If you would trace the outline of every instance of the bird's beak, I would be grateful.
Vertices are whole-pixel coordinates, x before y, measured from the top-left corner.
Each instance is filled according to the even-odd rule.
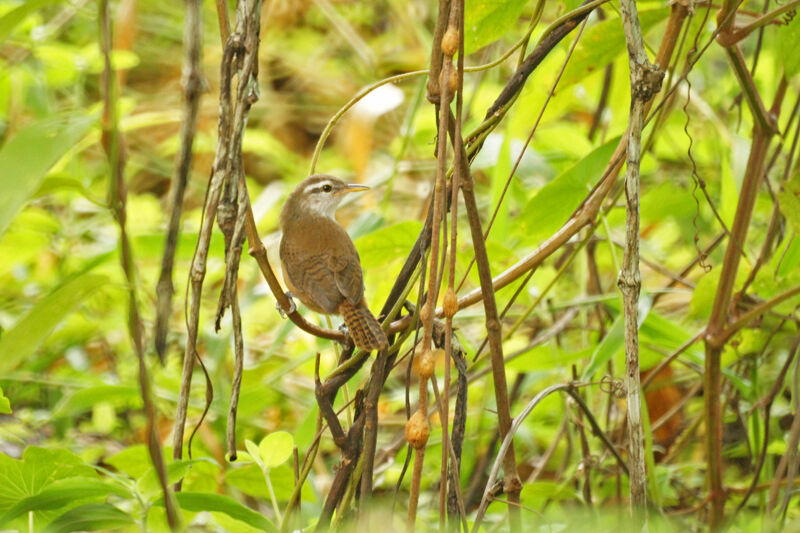
[[[362,191],[371,189],[370,187],[360,184],[347,184],[345,188],[335,193],[335,195],[345,194],[346,193]]]

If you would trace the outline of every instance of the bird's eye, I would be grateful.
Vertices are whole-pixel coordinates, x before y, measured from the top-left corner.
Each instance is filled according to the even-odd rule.
[[[324,186],[323,184],[322,190],[325,192],[331,192],[332,188],[333,187],[329,184],[325,184]]]

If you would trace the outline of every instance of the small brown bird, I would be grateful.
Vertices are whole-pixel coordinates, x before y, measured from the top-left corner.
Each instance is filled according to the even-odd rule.
[[[358,253],[348,234],[334,218],[334,213],[346,193],[365,190],[370,187],[357,184],[347,184],[329,175],[313,175],[302,181],[289,196],[282,209],[280,221],[283,234],[280,245],[280,254],[284,279],[292,295],[296,296],[309,308],[319,313],[341,315],[356,346],[365,350],[385,349],[388,345],[388,340],[380,325],[368,308],[364,298],[363,274]]]

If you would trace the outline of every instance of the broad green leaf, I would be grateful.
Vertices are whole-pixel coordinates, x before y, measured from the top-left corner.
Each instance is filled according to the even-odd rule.
[[[75,531],[87,531],[110,530],[133,524],[133,518],[113,505],[106,503],[91,503],[71,509],[54,520],[48,525],[45,531],[49,533],[67,533]]]
[[[614,321],[612,325],[606,333],[606,335],[596,348],[589,363],[584,371],[582,378],[584,380],[590,380],[598,370],[604,367],[608,361],[618,353],[624,349],[625,336],[624,329],[624,314],[620,313]],[[652,299],[645,294],[640,295],[638,307],[638,324],[640,328],[647,318],[651,308]]]
[[[5,513],[27,498],[38,495],[59,480],[76,477],[97,479],[97,475],[94,469],[83,463],[80,458],[71,452],[63,449],[47,449],[31,446],[25,449],[21,460],[14,459],[4,454],[0,454],[0,513]],[[33,514],[34,523],[40,525],[53,516],[53,511],[37,510]]]
[[[264,531],[275,532],[279,531],[275,525],[260,514],[246,507],[229,496],[212,493],[180,492],[175,494],[178,503],[182,509],[194,512],[206,511],[211,512],[221,512],[235,519]]]
[[[507,34],[509,30],[517,21],[527,0],[466,0],[464,10],[465,46],[465,56],[469,54]]]
[[[48,171],[68,149],[78,142],[88,130],[95,119],[91,116],[78,119],[59,120],[49,119],[33,123],[23,128],[0,148],[0,204],[0,238],[4,234],[15,215],[37,190]]]
[[[225,483],[236,488],[244,493],[253,497],[265,500],[270,498],[263,472],[257,464],[252,463],[229,469],[225,474]],[[278,502],[287,502],[294,488],[294,476],[292,468],[287,464],[283,464],[269,470],[268,474],[272,483]],[[303,502],[317,502],[317,496],[309,483],[304,483],[301,495]]]
[[[774,253],[772,261],[773,265],[772,268],[776,270],[778,279],[784,278],[795,270],[800,264],[800,238],[797,238],[797,234],[793,234],[792,236],[786,239],[786,245],[782,248],[780,253]]]
[[[785,183],[782,191],[778,193],[779,206],[782,213],[786,218],[795,234],[800,234],[800,179],[794,179]]]
[[[84,274],[73,278],[55,289],[41,300],[21,319],[0,338],[0,375],[5,375],[14,369],[21,361],[32,356],[62,320],[89,295],[107,282],[107,277],[99,275]]]
[[[618,17],[613,17],[588,27],[584,32],[569,62],[559,83],[559,91],[573,84],[580,82],[589,74],[603,68],[627,50],[622,22]],[[657,23],[669,15],[669,8],[662,3],[637,3],[639,18],[642,31],[646,32]],[[574,38],[571,34],[566,40],[570,45]]]
[[[599,180],[617,145],[619,138],[614,138],[590,153],[575,165],[558,176],[541,188],[526,205],[523,217],[524,231],[533,241],[537,242],[549,236],[564,224],[590,191],[593,184]]]
[[[792,77],[800,71],[800,53],[798,53],[798,43],[800,43],[800,17],[796,13],[788,24],[776,28],[779,39],[780,60],[783,64],[785,75],[787,79]]]
[[[720,169],[721,190],[720,194],[719,211],[722,219],[728,227],[731,227],[736,213],[739,195],[737,183],[730,164],[723,160]],[[695,194],[700,194],[699,191]]]
[[[126,447],[114,454],[104,460],[104,462],[112,466],[118,471],[128,475],[133,478],[137,479],[144,475],[152,466],[149,458],[149,454],[146,446],[141,444]],[[165,456],[168,456],[167,452],[165,449]]]
[[[721,268],[714,268],[697,281],[689,307],[689,313],[690,317],[706,321],[710,315],[720,279]],[[738,291],[743,285],[750,270],[742,266],[738,270],[734,286],[734,291]]]
[[[277,431],[266,436],[259,444],[259,452],[265,468],[271,468],[279,465],[285,462],[292,454],[294,444],[294,440],[291,434],[285,431]]]
[[[8,12],[0,18],[0,45],[9,36],[16,26],[24,20],[29,15],[35,11],[47,5],[55,2],[55,0],[27,0],[18,7]]]
[[[111,494],[115,494],[123,497],[131,495],[121,487],[96,478],[75,477],[55,481],[36,494],[20,500],[0,517],[0,526],[27,512],[58,509],[76,501],[103,498]]]
[[[0,386],[0,414],[12,414],[12,410],[11,408],[9,399],[3,395],[2,389]]]
[[[359,252],[362,266],[367,271],[371,268],[385,267],[388,258],[404,258],[415,242],[422,228],[422,224],[416,221],[407,221],[384,227],[364,235],[354,240],[354,244]]]
[[[96,405],[101,402],[107,403],[117,407],[126,407],[136,409],[141,407],[141,395],[138,386],[132,385],[95,385],[80,389],[65,397],[63,401],[53,410],[53,417],[71,416],[89,411]]]
[[[257,463],[261,468],[265,468],[263,462],[261,458],[259,447],[252,441],[246,438],[245,443],[247,451],[251,459]]]
[[[137,484],[138,490],[147,497],[151,497],[158,494],[160,498],[161,487],[159,478],[152,466],[139,480]],[[180,460],[174,461],[166,465],[168,483],[173,484],[182,479],[189,471],[194,460]],[[149,456],[147,461],[150,462]]]

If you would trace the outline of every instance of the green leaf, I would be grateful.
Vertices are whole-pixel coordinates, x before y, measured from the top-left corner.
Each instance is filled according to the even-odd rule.
[[[606,335],[596,348],[582,376],[582,380],[590,380],[596,372],[605,366],[607,362],[624,348],[625,335],[624,332],[624,314],[620,313],[614,321],[612,325],[606,333]],[[653,300],[643,293],[639,299],[638,312],[638,324],[640,328],[648,316]]]
[[[800,239],[795,232],[791,237],[785,239],[786,243],[781,252],[774,254],[772,262],[775,265],[771,268],[776,271],[779,280],[794,272],[797,267],[800,266]]]
[[[465,46],[465,55],[468,55],[482,47],[498,39],[507,33],[509,29],[516,23],[526,3],[526,0],[466,0],[464,10]]]
[[[16,367],[21,361],[32,356],[62,320],[90,294],[107,282],[107,278],[100,275],[84,274],[73,278],[55,289],[41,300],[20,320],[0,338],[0,354],[4,354],[0,360],[0,375],[5,375]]]
[[[285,431],[277,431],[266,436],[259,444],[259,452],[265,468],[271,468],[279,465],[285,462],[291,456],[294,445],[294,440],[291,434]]]
[[[11,221],[20,209],[37,190],[49,169],[56,163],[61,156],[81,139],[95,120],[92,116],[78,119],[59,120],[49,119],[33,123],[19,130],[17,134],[0,148],[0,185],[0,238],[5,233]],[[2,37],[2,28],[0,28],[0,37]]]
[[[67,533],[75,531],[91,531],[116,529],[134,523],[133,518],[116,507],[107,503],[91,503],[71,509],[51,522],[46,529],[47,533]]]
[[[246,438],[245,443],[247,451],[251,459],[257,463],[261,468],[265,468],[263,462],[262,463],[259,447],[252,441]]]
[[[559,83],[559,90],[563,91],[567,87],[575,83],[580,83],[588,74],[604,68],[626,50],[626,45],[622,22],[618,17],[612,17],[606,20],[598,22],[585,30],[569,62]],[[660,3],[637,3],[639,18],[642,31],[646,32],[656,24],[668,16],[670,10]],[[565,41],[570,45],[573,38],[569,36]]]
[[[138,386],[134,385],[95,385],[76,390],[71,394],[65,397],[53,411],[53,417],[71,416],[89,411],[100,402],[104,402],[116,407],[137,409],[141,407],[141,396]]]
[[[12,414],[12,410],[11,408],[9,399],[3,395],[2,387],[0,387],[0,414]]]
[[[20,503],[27,498],[39,495],[47,488],[59,480],[77,477],[98,479],[97,474],[93,468],[84,464],[82,460],[71,452],[63,449],[56,449],[52,450],[30,446],[24,450],[22,460],[14,459],[4,454],[0,454],[0,513],[4,514],[17,505],[25,505]],[[45,510],[34,511],[34,524],[42,524],[48,517],[52,517],[52,513]]]
[[[151,497],[158,494],[160,498],[161,489],[159,478],[152,466],[139,480],[137,484],[139,491],[147,497]],[[169,484],[174,484],[183,478],[190,470],[194,460],[181,460],[174,461],[166,465],[167,475]]]
[[[575,165],[558,176],[541,188],[526,205],[523,217],[524,233],[530,236],[531,240],[538,241],[550,236],[564,224],[590,191],[592,186],[601,176],[620,139],[614,138],[590,153]]]
[[[778,194],[779,205],[782,213],[790,225],[795,234],[800,234],[800,180],[796,179],[792,179],[784,184],[783,189]]]
[[[232,498],[221,494],[192,492],[180,492],[175,494],[178,503],[182,509],[194,512],[206,511],[211,512],[221,512],[235,519],[264,531],[275,532],[279,531],[275,525],[260,514],[246,507]]]
[[[132,478],[138,479],[142,476],[152,467],[147,448],[143,443],[138,445],[128,446],[116,453],[106,458],[104,462],[112,466],[118,471],[128,475]]]
[[[779,59],[783,64],[785,75],[787,79],[792,77],[800,71],[800,55],[797,48],[800,41],[800,16],[795,15],[788,24],[777,29],[779,40]]]
[[[29,15],[35,11],[55,1],[56,0],[27,0],[18,7],[8,12],[0,18],[0,45],[8,37],[16,26],[24,20]]]
[[[361,259],[362,268],[366,271],[377,268],[385,268],[388,258],[404,258],[408,251],[413,245],[422,228],[422,224],[417,221],[406,221],[397,224],[386,226],[366,234],[354,240],[355,245]]]
[[[0,517],[0,526],[27,512],[34,511],[58,509],[78,500],[104,498],[112,493],[124,497],[131,495],[121,487],[96,478],[74,477],[55,481],[37,494],[21,499]]]

